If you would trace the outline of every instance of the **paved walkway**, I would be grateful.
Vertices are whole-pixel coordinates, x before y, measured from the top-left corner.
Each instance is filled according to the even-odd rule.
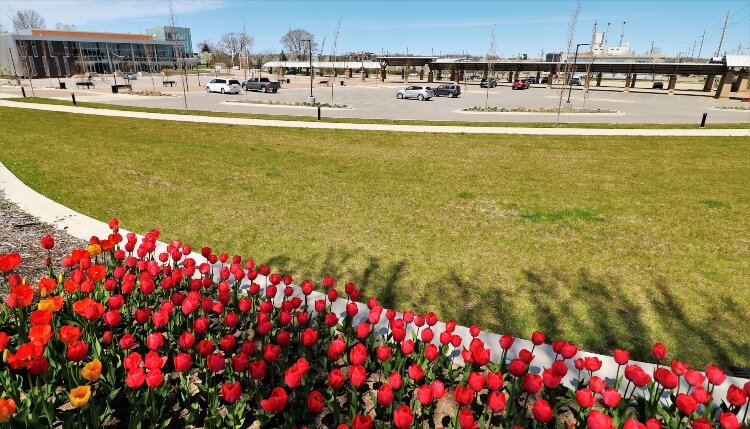
[[[22,103],[1,99],[0,107],[7,107],[62,112],[104,116],[111,116],[146,119],[253,126],[261,126],[295,128],[333,129],[376,131],[483,134],[565,135],[614,136],[704,136],[718,137],[729,136],[750,137],[750,129],[631,129],[585,128],[545,128],[499,127],[447,126],[423,125],[403,125],[315,122],[236,118],[126,111],[58,105]]]

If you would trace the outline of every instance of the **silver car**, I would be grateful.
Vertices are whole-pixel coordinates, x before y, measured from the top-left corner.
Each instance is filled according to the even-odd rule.
[[[411,98],[415,98],[421,101],[428,100],[434,96],[434,93],[432,89],[428,87],[414,86],[410,86],[405,88],[398,91],[396,95],[397,99]]]

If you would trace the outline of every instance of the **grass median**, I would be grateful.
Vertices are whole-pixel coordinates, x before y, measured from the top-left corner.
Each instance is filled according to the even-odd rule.
[[[324,118],[320,122],[341,123],[351,123],[401,125],[460,126],[477,127],[517,127],[540,128],[591,128],[624,129],[698,129],[698,124],[667,124],[645,123],[640,124],[616,123],[564,123],[557,125],[551,122],[491,122],[412,120],[400,120],[353,118]],[[260,119],[313,122],[318,122],[314,116],[260,114],[224,112],[197,110],[188,110],[119,105],[108,103],[78,102],[77,106],[84,107],[114,110],[201,116]],[[9,101],[44,104],[63,105],[72,105],[71,100],[64,100],[39,97],[26,97],[24,98],[13,98]],[[750,123],[708,123],[705,128],[710,129],[750,129]]]
[[[0,108],[0,121],[5,124],[0,145],[0,161],[32,188],[70,208],[104,221],[116,215],[124,226],[142,233],[157,227],[165,240],[181,239],[193,245],[250,256],[298,279],[332,274],[341,282],[352,281],[390,307],[437,312],[441,317],[526,337],[539,328],[552,339],[564,338],[588,350],[609,353],[613,347],[629,348],[637,358],[647,358],[653,340],[665,342],[672,356],[699,365],[710,362],[750,366],[750,303],[750,193],[750,152],[746,138],[712,138],[438,135],[337,130],[289,129],[159,121]]]

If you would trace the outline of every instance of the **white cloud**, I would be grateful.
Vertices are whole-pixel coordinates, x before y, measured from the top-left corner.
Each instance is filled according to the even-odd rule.
[[[159,18],[165,25],[169,18],[169,1],[161,0],[28,0],[9,0],[3,2],[3,9],[0,14],[4,28],[8,25],[8,9],[33,9],[40,13],[45,19],[48,27],[53,28],[56,22],[76,25],[80,29],[84,27],[100,27],[109,23],[128,21],[148,20]],[[187,15],[220,8],[224,6],[224,0],[181,0],[173,2],[177,25],[179,25],[180,15]]]

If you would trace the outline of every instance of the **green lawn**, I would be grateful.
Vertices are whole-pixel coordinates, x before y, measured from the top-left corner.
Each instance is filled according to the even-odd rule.
[[[699,128],[696,123],[669,124],[647,123],[643,124],[631,123],[564,123],[557,125],[551,122],[502,122],[440,121],[400,120],[355,118],[329,118],[323,117],[320,122],[412,125],[455,126],[489,127],[572,128],[606,128],[629,129],[692,129]],[[309,116],[220,112],[214,111],[170,109],[120,105],[104,103],[80,102],[76,106],[83,107],[130,111],[223,117],[232,117],[256,119],[265,119],[313,122],[318,121],[312,112]],[[14,98],[10,101],[45,104],[72,105],[72,101],[35,97]],[[750,123],[709,123],[705,125],[707,129],[750,129]]]
[[[32,188],[74,209],[104,221],[118,215],[123,226],[142,232],[159,227],[165,240],[180,238],[192,244],[253,257],[299,279],[332,274],[342,281],[352,280],[389,306],[435,312],[463,323],[528,337],[535,328],[575,342],[587,350],[609,352],[615,345],[631,349],[636,357],[645,358],[653,341],[664,341],[673,356],[698,365],[712,362],[750,366],[750,141],[746,138],[584,137],[448,135],[272,128],[140,120],[1,108],[0,160]]]

